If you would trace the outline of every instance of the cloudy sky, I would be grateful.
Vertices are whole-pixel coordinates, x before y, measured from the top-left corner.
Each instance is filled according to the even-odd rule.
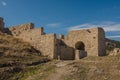
[[[98,27],[103,27],[106,33],[106,37],[111,38],[109,39],[119,40],[120,42],[120,0],[0,0],[0,17],[3,17],[5,22],[6,22],[6,27],[8,27],[14,25],[22,24],[26,23],[31,22],[35,23],[36,28],[39,27],[43,27],[45,28],[45,32],[50,33],[54,33],[61,34],[59,33],[67,34],[68,31],[72,30],[76,30],[89,28]]]

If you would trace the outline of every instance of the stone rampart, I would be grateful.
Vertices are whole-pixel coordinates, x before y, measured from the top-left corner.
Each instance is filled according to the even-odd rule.
[[[71,31],[68,33],[69,34],[65,36],[64,41],[67,46],[72,47],[75,49],[75,44],[79,41],[83,42],[85,46],[85,51],[87,51],[87,55],[90,56],[88,55],[93,56],[105,55],[106,54],[105,43],[105,39],[104,41],[105,37],[104,30],[100,28],[90,28],[92,29],[77,30]]]
[[[58,58],[66,60],[67,59],[71,59],[80,58],[82,57],[76,57],[76,53],[77,54],[83,57],[86,56],[102,56],[106,55],[105,37],[105,33],[103,29],[98,27],[98,28],[85,29],[81,30],[74,30],[69,32],[66,36],[62,35],[60,35],[57,39],[56,34],[45,34],[44,29],[42,27],[38,28],[34,28],[34,24],[32,23],[24,24],[16,26],[12,26],[8,28],[4,28],[4,25],[3,18],[0,18],[0,31],[3,32],[4,32],[17,38],[23,39],[24,41],[28,42],[38,50],[40,51],[42,55],[47,56],[49,56],[51,58],[58,59]],[[83,51],[82,54],[78,53],[79,52],[80,52]]]
[[[53,58],[54,57],[55,49],[55,43],[56,35],[54,34],[45,34],[43,28],[42,27],[40,28],[35,28],[34,30],[34,24],[32,23],[27,23],[29,24],[25,24],[17,26],[13,26],[8,28],[9,32],[9,34],[13,35],[14,37],[22,39],[27,42],[28,42],[38,50],[42,53],[42,55],[46,56],[50,56],[48,57]]]

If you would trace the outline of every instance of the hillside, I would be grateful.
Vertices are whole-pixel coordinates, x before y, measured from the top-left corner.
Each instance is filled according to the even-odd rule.
[[[21,72],[24,72],[22,73],[29,71],[31,69],[33,68],[29,66],[40,64],[48,61],[50,60],[46,58],[41,56],[40,52],[33,47],[28,43],[16,38],[13,38],[12,36],[1,33],[0,34],[0,80],[9,80],[11,77],[11,80],[16,80],[17,77],[19,77],[14,75],[17,74]],[[20,78],[20,75],[19,76]]]
[[[83,59],[82,59],[79,61],[55,61],[57,60],[51,61],[49,62],[44,64],[38,65],[37,66],[37,70],[33,70],[32,73],[33,74],[28,73],[24,74],[28,77],[23,77],[20,79],[17,80],[119,80],[120,78],[120,55],[119,57],[115,57],[111,56],[112,57],[105,56],[107,57],[87,57]]]
[[[46,57],[43,57],[38,50],[37,50],[28,43],[21,40],[5,34],[0,33],[0,80],[120,80],[120,54],[119,54],[115,56],[107,56],[101,57],[93,56],[95,57],[90,56],[76,61],[77,60],[68,60],[64,61],[60,60],[51,60]],[[118,44],[117,42],[116,46]]]

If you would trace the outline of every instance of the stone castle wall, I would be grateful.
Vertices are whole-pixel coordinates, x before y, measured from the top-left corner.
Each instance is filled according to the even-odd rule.
[[[105,33],[103,29],[101,28],[99,28],[98,33],[98,55],[101,56],[105,56],[106,54],[106,45],[105,42],[106,44],[105,37]]]
[[[77,30],[71,31],[65,36],[63,40],[66,45],[75,49],[76,51],[75,44],[79,41],[80,41],[84,43],[85,47],[85,51],[87,51],[87,55],[90,56],[94,56],[105,55],[106,54],[105,45],[104,46],[105,40],[104,41],[105,37],[104,34],[105,36],[103,29],[99,28],[90,28],[92,29]]]
[[[38,50],[40,51],[42,55],[47,56],[51,57],[49,58],[60,59],[65,59],[63,60],[69,59],[71,60],[80,58],[86,56],[102,56],[106,55],[105,40],[105,34],[103,29],[101,28],[95,28],[79,30],[74,30],[69,32],[66,36],[60,35],[58,39],[56,36],[56,34],[45,34],[44,30],[41,26],[41,28],[34,28],[34,24],[32,23],[24,24],[16,26],[12,26],[8,28],[4,28],[4,25],[3,18],[0,18],[0,31],[3,32],[4,32],[17,38],[23,39],[24,41],[28,42]],[[77,47],[74,45],[78,44],[79,41],[81,45],[78,45],[79,48],[75,48]],[[80,57],[75,57],[78,56]],[[84,54],[85,52],[85,56]],[[81,54],[83,55],[80,55]]]
[[[61,60],[74,60],[75,58],[75,53],[73,48],[71,47],[65,47],[63,46],[59,49],[61,50],[60,57]]]
[[[75,53],[73,48],[65,45],[62,40],[58,39],[57,40],[56,44],[58,45],[55,46],[56,48],[55,47],[56,51],[55,59],[68,60],[74,60],[75,58]]]
[[[56,35],[54,34],[45,34],[42,27],[40,28],[38,28],[34,29],[34,24],[32,23],[27,23],[29,24],[24,24],[22,25],[9,27],[7,30],[9,30],[6,32],[10,32],[8,33],[14,36],[14,37],[22,39],[27,42],[28,42],[38,50],[42,53],[42,55],[48,56],[52,58],[54,57],[55,49],[55,43]]]
[[[16,26],[10,26],[10,27],[6,29],[6,32],[14,36],[15,37],[19,37],[20,35],[26,33],[24,32],[28,32],[33,29],[34,29],[34,24],[32,23],[27,23],[29,24],[24,24]]]

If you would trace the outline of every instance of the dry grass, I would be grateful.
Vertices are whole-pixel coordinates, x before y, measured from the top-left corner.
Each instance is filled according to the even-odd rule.
[[[84,58],[79,61],[56,61],[56,60],[48,62],[49,60],[50,59],[41,56],[39,51],[38,51],[28,43],[21,40],[5,34],[1,34],[0,32],[0,80],[120,80],[120,55],[114,56],[96,57],[89,56]],[[46,63],[47,62],[49,63]],[[42,64],[43,63],[45,64]]]
[[[17,78],[20,76],[19,73],[24,73],[32,71],[30,69],[35,70],[38,69],[34,66],[40,65],[38,64],[44,63],[48,61],[49,61],[49,59],[41,56],[39,51],[37,50],[28,43],[16,38],[13,38],[12,36],[1,33],[0,34],[0,80],[18,80]],[[35,67],[30,67],[33,66]]]
[[[0,55],[5,55],[5,56],[9,55],[22,56],[30,54],[34,54],[33,53],[38,55],[39,54],[41,53],[33,47],[28,43],[21,40],[22,39],[13,38],[12,36],[0,33]]]

